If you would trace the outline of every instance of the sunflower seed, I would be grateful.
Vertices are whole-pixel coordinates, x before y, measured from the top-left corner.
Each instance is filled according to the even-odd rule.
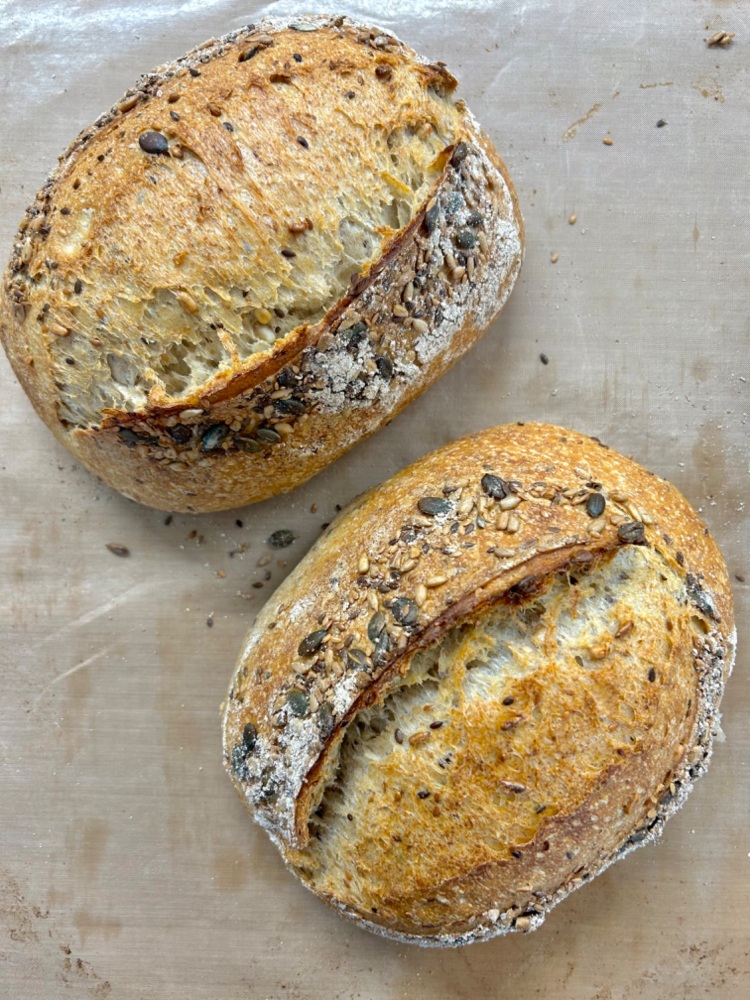
[[[501,510],[512,510],[521,504],[521,498],[516,495],[510,495],[501,499],[498,505]]]

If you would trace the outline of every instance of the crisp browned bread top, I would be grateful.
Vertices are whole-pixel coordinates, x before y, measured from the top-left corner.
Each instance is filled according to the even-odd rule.
[[[532,424],[498,427],[454,442],[413,465],[358,500],[342,514],[268,602],[249,635],[232,683],[225,714],[225,755],[238,789],[304,880],[333,903],[389,932],[458,940],[464,934],[488,934],[481,913],[511,911],[507,887],[529,886],[550,899],[573,884],[575,866],[591,874],[608,862],[636,830],[657,828],[676,800],[672,777],[685,792],[689,769],[709,751],[712,723],[734,646],[731,594],[722,557],[704,524],[673,486],[593,439],[556,427]],[[467,648],[450,656],[464,667],[488,646],[486,618],[499,607],[527,609],[550,594],[549,627],[562,643],[567,603],[583,600],[566,576],[618,571],[617,553],[636,549],[627,591],[615,579],[612,615],[600,609],[578,659],[557,652],[533,666],[507,706],[504,691],[459,708],[454,731],[426,732],[435,745],[472,747],[480,767],[464,760],[464,776],[443,816],[428,814],[418,792],[429,792],[435,757],[389,757],[346,787],[369,819],[360,826],[352,819],[337,844],[359,843],[354,855],[367,870],[344,877],[346,849],[338,850],[338,867],[308,840],[325,787],[337,782],[337,759],[347,726],[410,681],[418,651],[439,646],[457,626],[470,630]],[[515,859],[513,834],[497,819],[496,855],[473,843],[471,834],[506,774],[496,755],[501,747],[520,758],[537,758],[558,796],[546,817],[526,812],[529,802],[507,816],[526,830],[524,843],[541,845]],[[388,869],[375,860],[391,834],[405,835],[396,813],[411,819],[413,850],[396,852]],[[571,754],[597,740],[604,742],[577,781]],[[534,690],[547,691],[549,713],[530,713]],[[532,867],[545,842],[556,848],[544,861],[545,879]],[[574,867],[567,853],[577,837],[587,849]],[[556,745],[557,713],[571,718]],[[608,737],[609,725],[630,736]],[[378,897],[374,912],[361,901]],[[631,705],[620,719],[620,703]]]
[[[237,505],[293,487],[384,422],[444,371],[484,330],[507,296],[521,264],[521,218],[502,164],[462,102],[452,98],[456,81],[442,64],[431,64],[388,33],[345,18],[318,17],[266,20],[204,45],[148,75],[67,150],[21,225],[1,291],[0,334],[22,384],[46,423],[98,476],[137,500],[172,509],[202,510]]]

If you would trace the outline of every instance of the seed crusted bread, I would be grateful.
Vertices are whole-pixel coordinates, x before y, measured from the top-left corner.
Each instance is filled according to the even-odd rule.
[[[223,710],[225,766],[242,797],[302,882],[336,908],[376,932],[421,944],[458,945],[514,930],[533,930],[566,894],[660,832],[707,765],[719,719],[718,705],[735,652],[731,590],[722,556],[701,520],[673,486],[595,440],[559,427],[533,424],[502,426],[459,440],[429,455],[358,500],[338,518],[267,603],[247,637]]]
[[[507,299],[521,267],[523,226],[513,186],[495,149],[454,91],[457,82],[442,63],[428,63],[387,31],[341,17],[270,18],[208,43],[151,73],[71,145],[21,224],[0,292],[0,337],[22,385],[46,424],[96,475],[131,498],[165,510],[208,511],[242,505],[294,488],[387,421],[449,368],[482,334]]]

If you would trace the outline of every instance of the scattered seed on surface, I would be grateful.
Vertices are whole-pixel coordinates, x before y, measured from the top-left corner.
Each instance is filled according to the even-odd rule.
[[[162,133],[154,131],[148,131],[141,134],[138,141],[140,148],[145,152],[151,154],[166,154],[169,149],[169,143],[166,137]]]
[[[277,549],[285,548],[289,546],[296,540],[296,536],[291,530],[285,529],[279,529],[272,533],[267,540],[267,544],[271,547]]]
[[[257,727],[252,723],[248,723],[244,726],[242,739],[245,752],[247,754],[251,753],[255,748],[257,744]]]
[[[656,124],[656,128],[661,128],[665,127],[669,123],[664,119],[659,119]]]
[[[347,650],[347,656],[349,664],[360,669],[361,670],[366,671],[369,666],[369,661],[367,655],[363,650],[356,648],[351,648]]]
[[[296,689],[291,689],[287,696],[287,703],[292,714],[298,717],[304,716],[309,711],[309,697],[306,692]]]
[[[325,628],[314,631],[305,636],[299,645],[297,653],[301,656],[311,655],[319,649],[328,634],[328,630]]]
[[[417,792],[417,797],[422,800],[427,799],[430,795],[430,794],[429,790],[421,790]]]
[[[452,509],[451,503],[445,499],[437,497],[424,497],[418,501],[417,506],[420,512],[425,515],[433,517],[450,513]]]
[[[391,648],[391,640],[388,632],[384,630],[376,640],[372,656],[373,662],[375,666],[382,666],[386,661]]]
[[[265,427],[260,427],[256,432],[257,438],[264,443],[269,444],[277,444],[282,440],[282,436],[276,431],[271,428]]]
[[[549,364],[549,360],[548,356],[544,353],[540,353],[539,358],[541,362],[544,366]]]
[[[381,612],[376,612],[371,618],[368,624],[368,637],[372,642],[376,642],[385,628],[386,624],[386,620]]]
[[[299,145],[306,149],[309,149],[309,144],[306,138],[302,136],[298,136],[297,141]]]
[[[212,451],[219,449],[227,437],[229,432],[228,424],[220,423],[213,425],[206,430],[202,436],[201,441],[201,450],[205,452]]]
[[[503,500],[507,495],[506,484],[500,477],[487,473],[481,478],[481,487],[484,493],[496,500]]]
[[[509,511],[514,509],[519,506],[521,502],[521,498],[516,495],[510,495],[501,499],[498,503],[499,508],[504,511]]]
[[[653,683],[656,679],[656,671],[654,667],[650,667],[648,674],[648,682]]]
[[[409,736],[408,740],[409,746],[418,746],[425,742],[429,737],[429,732],[426,730],[419,730]]]
[[[472,249],[476,244],[476,236],[468,228],[460,231],[456,234],[455,241],[458,246],[463,249]]]
[[[214,624],[214,620],[212,615],[209,615],[206,621],[206,623],[207,627],[212,628]]]
[[[573,225],[577,222],[577,217],[575,213],[571,214],[568,220],[569,225]]]
[[[118,543],[107,543],[106,548],[115,555],[121,557],[126,557],[130,555],[130,550],[125,546]]]
[[[383,355],[375,355],[375,363],[379,374],[384,378],[388,380],[392,379],[394,372],[393,364],[389,358]]]
[[[524,793],[528,790],[522,783],[504,780],[500,780],[499,785],[510,793],[520,794]]]
[[[432,233],[436,226],[439,218],[440,210],[436,200],[425,212],[424,221],[424,227],[427,233]]]
[[[296,252],[288,248],[285,247],[280,250],[281,255],[288,259],[296,258]]]
[[[595,492],[589,495],[586,501],[586,513],[592,518],[600,517],[604,512],[606,505],[605,497],[601,493]]]
[[[454,150],[451,159],[451,164],[454,168],[461,164],[468,154],[469,150],[468,144],[464,142],[460,142]]]
[[[736,33],[719,30],[712,35],[707,41],[707,47],[713,47],[717,46],[725,48],[730,45]]]
[[[394,738],[396,743],[400,745],[404,744],[404,735],[401,730],[397,728],[394,733]]]
[[[644,525],[636,521],[630,521],[618,526],[617,531],[618,538],[622,543],[638,545],[645,544],[646,540]]]
[[[418,617],[418,607],[414,601],[409,598],[403,597],[399,597],[394,600],[391,605],[391,612],[394,618],[399,624],[406,625],[410,625],[415,623]]]
[[[608,146],[612,146],[613,144],[613,139],[609,137],[606,137],[602,139],[603,144],[604,144]]]

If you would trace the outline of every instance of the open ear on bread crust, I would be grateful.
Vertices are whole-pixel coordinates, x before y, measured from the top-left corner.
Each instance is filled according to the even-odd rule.
[[[238,790],[301,879],[330,903],[378,932],[426,944],[453,944],[537,926],[555,902],[637,845],[654,838],[705,767],[735,646],[731,593],[723,559],[707,529],[680,493],[664,480],[592,439],[556,426],[529,424],[493,428],[446,445],[361,497],[342,513],[266,604],[247,638],[229,692],[224,715],[225,759]],[[379,727],[398,727],[419,657],[466,636],[482,645],[489,620],[505,613],[509,630],[528,619],[535,651],[523,671],[505,666],[494,695],[458,695],[441,721],[426,702],[425,739],[398,742],[353,776],[339,773],[343,761],[356,759],[355,727],[385,706]],[[454,775],[470,775],[468,783],[440,776],[442,801],[434,802],[438,747],[454,753]],[[536,783],[526,764],[535,758],[557,783],[531,811]],[[365,828],[351,812],[348,827],[341,794],[369,811]],[[574,640],[564,638],[561,614],[592,630]],[[345,819],[337,826],[324,815],[331,788]],[[496,825],[492,839],[479,832],[481,815]],[[336,837],[337,858],[326,856],[326,838]],[[599,586],[604,604],[584,605]],[[533,632],[540,621],[550,628],[546,638]],[[462,657],[474,667],[481,650]],[[516,648],[506,633],[501,649]],[[600,740],[601,752],[584,757]],[[524,782],[512,777],[526,767]]]
[[[515,192],[501,159],[462,101],[452,97],[456,82],[442,63],[430,64],[388,32],[341,17],[268,18],[203,46],[150,74],[73,143],[23,219],[0,291],[0,335],[15,371],[42,419],[94,474],[133,499],[162,509],[196,512],[236,507],[293,489],[394,416],[441,375],[479,339],[505,302],[520,271],[524,230]]]

